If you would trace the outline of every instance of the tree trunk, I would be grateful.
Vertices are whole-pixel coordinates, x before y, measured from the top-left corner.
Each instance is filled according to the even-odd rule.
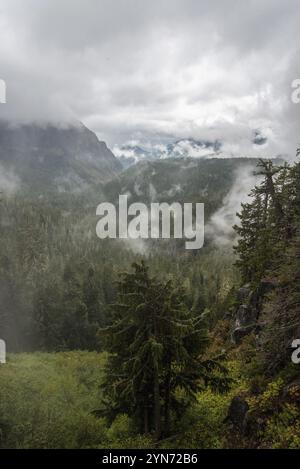
[[[168,363],[168,367],[167,374],[165,382],[165,407],[164,411],[165,423],[164,433],[168,436],[170,431],[170,390],[171,370],[171,365],[172,364]]]
[[[144,410],[144,433],[147,434],[149,433],[149,414],[148,407],[149,406],[145,405]]]
[[[161,419],[160,398],[160,393],[159,380],[158,371],[159,370],[155,369],[154,374],[154,415],[155,433],[155,437],[158,441],[159,440],[161,433]]]

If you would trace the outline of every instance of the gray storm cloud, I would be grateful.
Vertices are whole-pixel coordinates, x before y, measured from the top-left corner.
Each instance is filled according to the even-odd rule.
[[[81,120],[110,144],[121,144],[128,140],[142,138],[156,142],[169,138],[192,138],[221,139],[230,151],[255,156],[264,152],[268,156],[293,152],[299,140],[298,133],[300,107],[291,102],[291,81],[300,76],[298,29],[300,14],[298,0],[251,0],[247,2],[227,1],[168,0],[148,2],[137,0],[59,0],[0,0],[0,78],[7,82],[7,104],[0,107],[0,117],[21,122],[71,122]],[[254,129],[261,129],[269,137],[264,148],[252,144],[251,133]]]

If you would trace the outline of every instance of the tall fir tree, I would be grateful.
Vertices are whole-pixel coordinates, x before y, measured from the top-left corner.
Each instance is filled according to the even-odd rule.
[[[112,324],[99,332],[106,340],[106,347],[110,354],[108,361],[104,386],[110,409],[115,413],[126,412],[135,418],[143,433],[153,432],[157,439],[169,433],[172,414],[180,411],[182,404],[176,391],[180,389],[184,392],[186,404],[193,400],[201,386],[211,383],[218,387],[227,387],[226,376],[216,376],[215,370],[226,372],[217,361],[201,359],[208,342],[207,334],[202,317],[194,316],[185,303],[182,288],[174,288],[171,281],[162,282],[150,277],[147,267],[143,261],[141,264],[133,264],[133,272],[123,274],[118,284],[118,301],[112,307]]]

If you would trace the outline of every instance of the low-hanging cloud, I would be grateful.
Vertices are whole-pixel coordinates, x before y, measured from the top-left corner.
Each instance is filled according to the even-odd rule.
[[[259,178],[254,171],[253,166],[244,166],[239,168],[236,172],[233,185],[229,192],[225,197],[222,205],[212,216],[205,230],[206,235],[213,241],[215,245],[221,247],[232,244],[235,239],[235,233],[232,227],[239,222],[237,215],[241,209],[241,204],[247,202],[250,198],[250,192],[258,182]]]
[[[0,164],[0,193],[4,193],[6,195],[11,195],[13,194],[19,189],[20,185],[20,181],[17,175],[12,171],[10,171],[6,169]]]

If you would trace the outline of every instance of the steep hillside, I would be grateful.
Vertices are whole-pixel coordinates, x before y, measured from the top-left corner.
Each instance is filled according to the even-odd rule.
[[[18,184],[42,191],[55,190],[60,192],[81,190],[94,183],[106,181],[117,174],[121,169],[121,165],[104,143],[99,141],[96,135],[82,124],[71,127],[58,127],[50,126],[42,127],[35,125],[12,126],[2,121],[0,125],[0,169],[6,183],[2,189],[9,188],[7,180],[14,184]]]
[[[224,198],[229,192],[237,176],[237,172],[244,169],[248,173],[254,171],[258,160],[253,158],[209,159],[198,159],[169,159],[157,161],[147,161],[141,162],[123,172],[116,178],[106,184],[104,190],[109,200],[117,201],[119,194],[127,194],[131,203],[137,201],[148,203],[152,201],[179,202],[201,202],[205,203],[206,214],[210,215],[221,206]]]

